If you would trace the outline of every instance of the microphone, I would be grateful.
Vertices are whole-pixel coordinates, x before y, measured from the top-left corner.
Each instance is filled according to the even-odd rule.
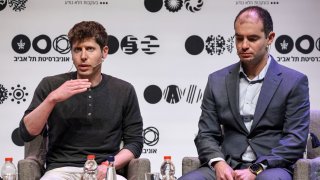
[[[91,67],[93,67],[94,68],[98,66],[104,62],[104,61],[103,57],[102,60],[98,63]]]

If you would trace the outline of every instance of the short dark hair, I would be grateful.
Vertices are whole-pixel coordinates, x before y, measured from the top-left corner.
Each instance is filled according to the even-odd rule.
[[[235,27],[236,22],[241,14],[242,14],[247,11],[253,11],[257,13],[259,17],[262,21],[263,25],[263,28],[266,38],[268,37],[269,33],[273,31],[273,22],[270,13],[265,9],[258,6],[250,6],[241,10],[236,17],[234,23],[234,27]]]
[[[71,48],[73,44],[77,42],[83,42],[85,39],[90,38],[94,38],[97,43],[100,47],[101,49],[106,46],[108,45],[108,35],[105,29],[100,23],[93,21],[82,21],[82,22],[75,24],[70,30],[68,34],[68,36],[71,46]]]

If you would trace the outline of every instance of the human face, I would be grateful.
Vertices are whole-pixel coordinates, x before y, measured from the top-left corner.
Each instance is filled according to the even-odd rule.
[[[274,33],[272,31],[266,38],[265,36],[264,29],[262,21],[254,11],[248,11],[239,16],[235,24],[235,30],[236,44],[237,52],[241,62],[245,65],[248,64],[257,65],[261,64],[266,63],[268,56],[268,47],[272,42],[274,37]]]
[[[83,41],[75,42],[72,46],[72,56],[73,62],[76,67],[78,75],[78,78],[88,78],[90,79],[96,76],[100,76],[101,72],[101,64],[106,57],[108,52],[108,47],[105,47],[101,50],[100,46],[97,44],[94,38],[88,38]]]

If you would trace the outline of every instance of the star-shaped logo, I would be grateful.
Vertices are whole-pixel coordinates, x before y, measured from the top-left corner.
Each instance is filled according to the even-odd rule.
[[[20,42],[17,43],[17,44],[19,48],[20,49],[24,49],[25,44],[22,40],[21,38]]]
[[[284,39],[282,43],[280,43],[282,50],[287,50],[288,46],[288,44]]]

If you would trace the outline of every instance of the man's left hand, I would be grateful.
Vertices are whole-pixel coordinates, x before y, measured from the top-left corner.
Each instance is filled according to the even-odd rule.
[[[105,162],[100,165],[98,167],[97,180],[104,180],[106,176],[106,173],[108,165],[106,164],[109,162]]]
[[[255,180],[256,176],[257,175],[255,175],[248,169],[243,169],[239,170],[235,170],[234,173],[234,179],[237,180]]]

